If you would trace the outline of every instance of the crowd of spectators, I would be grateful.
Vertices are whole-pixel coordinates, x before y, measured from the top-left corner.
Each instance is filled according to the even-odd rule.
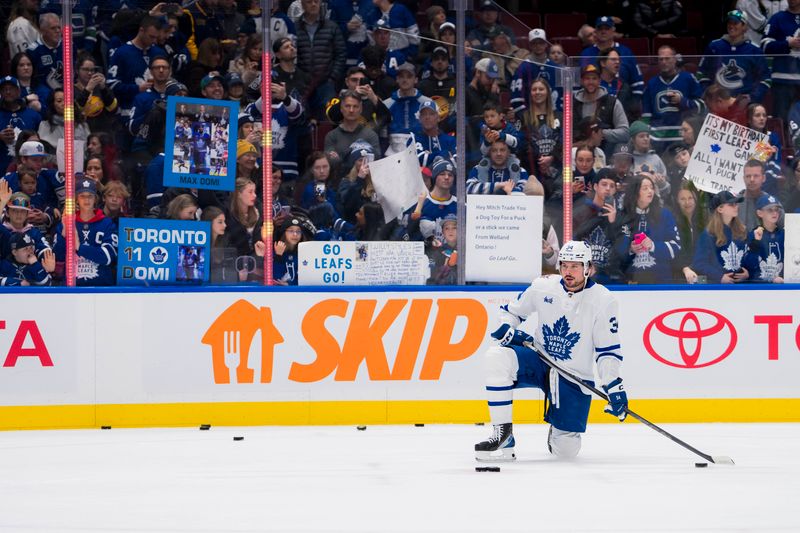
[[[445,0],[274,0],[271,24],[272,188],[274,279],[279,284],[297,284],[298,243],[308,240],[424,240],[431,267],[430,283],[454,283],[457,263],[456,167],[463,164],[466,194],[537,195],[545,200],[545,234],[562,234],[564,198],[562,135],[572,135],[574,234],[592,247],[596,274],[607,283],[782,281],[783,214],[800,208],[797,166],[791,156],[800,144],[800,37],[800,1],[766,2],[739,0],[723,18],[725,33],[709,42],[701,59],[688,60],[674,37],[685,33],[685,14],[679,1],[594,2],[574,35],[548,35],[543,27],[520,31],[516,18],[491,0],[478,0],[466,17],[466,87],[456,85],[455,15]],[[13,0],[8,16],[6,74],[0,81],[0,138],[8,148],[0,154],[0,166],[9,172],[0,183],[2,285],[40,285],[64,283],[64,176],[56,170],[58,143],[64,136],[64,83],[73,83],[76,148],[83,151],[83,172],[76,176],[76,244],[78,285],[114,285],[117,249],[116,224],[120,216],[209,221],[212,227],[211,280],[216,283],[258,281],[266,248],[262,240],[262,47],[260,2],[253,0],[199,0],[188,5],[140,0],[75,1],[72,21],[62,21],[60,1]],[[235,190],[228,192],[163,186],[167,97],[186,96],[238,103]],[[710,195],[683,178],[704,117],[709,112],[768,134],[771,156],[744,165],[745,191]],[[429,193],[388,224],[370,175],[370,162],[405,150],[414,145]],[[466,102],[466,160],[456,161],[456,100]],[[62,24],[72,26],[75,55],[72,80],[64,80]],[[660,41],[653,58],[637,57],[622,41],[629,35]],[[584,49],[569,59],[558,38],[578,38]],[[574,94],[573,121],[566,124],[562,113],[565,92]],[[563,70],[574,65],[576,87],[563,87]],[[559,243],[544,239],[545,263],[557,253]]]

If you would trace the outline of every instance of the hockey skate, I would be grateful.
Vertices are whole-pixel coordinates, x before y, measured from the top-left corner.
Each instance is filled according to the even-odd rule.
[[[512,461],[516,459],[514,451],[515,442],[512,431],[513,423],[506,423],[493,426],[493,434],[486,440],[476,444],[475,449],[476,460],[483,462],[503,462]]]

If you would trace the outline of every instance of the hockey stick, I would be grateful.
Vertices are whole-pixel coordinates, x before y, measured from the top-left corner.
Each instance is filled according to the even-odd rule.
[[[713,456],[705,453],[699,450],[636,413],[626,407],[625,412],[629,415],[662,435],[709,462],[716,464],[726,464],[733,465],[734,461],[730,457],[724,456]],[[571,382],[587,389],[602,399],[608,402],[609,398],[604,392],[583,380],[557,364],[544,354],[542,350],[529,341],[522,344],[535,352],[544,363],[566,379]]]

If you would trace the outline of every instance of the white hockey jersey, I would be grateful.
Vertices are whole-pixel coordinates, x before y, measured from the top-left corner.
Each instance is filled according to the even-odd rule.
[[[619,376],[619,367],[622,360],[619,331],[617,302],[608,289],[589,280],[585,289],[575,293],[567,292],[559,275],[549,275],[537,279],[511,303],[500,308],[500,321],[516,328],[531,315],[538,314],[538,323],[534,336],[538,344],[561,366],[585,380],[594,381],[593,364],[597,364],[601,384],[608,384]]]

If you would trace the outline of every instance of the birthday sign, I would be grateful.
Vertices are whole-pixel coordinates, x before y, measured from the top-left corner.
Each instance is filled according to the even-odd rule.
[[[744,188],[743,169],[748,160],[755,158],[764,161],[771,155],[766,144],[767,134],[740,125],[710,113],[704,121],[692,153],[691,159],[684,177],[694,182],[698,189],[713,193],[727,190],[736,194]]]

